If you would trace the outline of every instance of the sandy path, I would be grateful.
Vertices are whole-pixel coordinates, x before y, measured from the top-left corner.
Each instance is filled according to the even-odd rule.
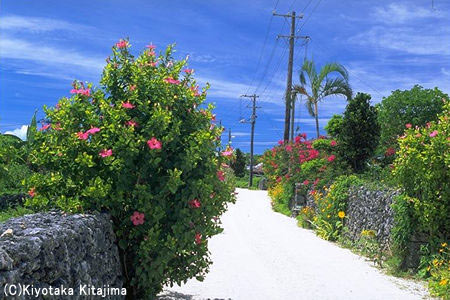
[[[319,238],[311,231],[297,227],[296,220],[273,212],[270,206],[270,200],[265,191],[251,191],[239,188],[238,200],[222,217],[224,232],[212,238],[209,243],[213,264],[203,283],[194,279],[179,287],[168,288],[160,299],[295,299],[425,299],[428,294],[426,288],[421,284],[388,276],[373,267],[371,263],[347,250]]]

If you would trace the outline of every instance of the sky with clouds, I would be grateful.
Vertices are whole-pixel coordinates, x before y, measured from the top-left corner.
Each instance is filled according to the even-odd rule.
[[[5,0],[0,2],[0,132],[9,132],[23,136],[34,112],[38,109],[38,118],[44,118],[42,105],[54,106],[60,97],[68,96],[72,80],[77,79],[97,83],[112,45],[120,38],[129,37],[134,53],[138,54],[149,42],[161,49],[172,43],[176,43],[176,57],[183,58],[189,54],[190,67],[195,69],[196,77],[201,84],[211,83],[207,101],[216,104],[217,117],[227,129],[231,127],[233,146],[249,151],[250,125],[238,121],[250,118],[249,100],[240,98],[241,94],[255,93],[259,95],[255,136],[255,152],[261,153],[282,138],[287,64],[287,41],[276,38],[277,34],[288,34],[288,24],[284,18],[272,17],[274,7],[279,14],[294,10],[305,15],[297,22],[296,33],[311,37],[306,47],[300,38],[295,47],[294,70],[294,83],[298,83],[299,70],[304,57],[313,58],[318,67],[328,62],[339,62],[348,69],[353,91],[370,93],[375,104],[397,89],[410,89],[415,83],[431,89],[436,86],[450,94],[450,2],[445,0],[374,1],[326,0],[284,0],[250,1],[245,0],[209,1],[177,0],[173,1],[113,0],[67,1],[47,0],[34,1],[24,0]],[[331,116],[344,110],[347,102],[342,98],[329,98],[320,103],[319,112],[321,131]],[[314,123],[301,102],[297,107],[295,122],[300,131],[314,136]],[[224,140],[229,140],[226,132]]]

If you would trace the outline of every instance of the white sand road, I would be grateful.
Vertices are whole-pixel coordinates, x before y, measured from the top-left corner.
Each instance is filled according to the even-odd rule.
[[[238,199],[222,217],[224,232],[212,238],[209,242],[209,247],[213,264],[203,283],[191,278],[185,285],[168,288],[161,294],[160,299],[243,299],[247,300],[254,299],[262,300],[285,299],[428,299],[429,295],[423,283],[395,278],[384,274],[365,259],[330,242],[320,239],[311,231],[300,228],[296,225],[296,220],[272,211],[269,198],[266,191],[253,191],[238,189]]]

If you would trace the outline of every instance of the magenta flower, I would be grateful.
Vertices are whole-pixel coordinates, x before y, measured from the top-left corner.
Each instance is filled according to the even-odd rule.
[[[338,143],[334,140],[332,140],[330,144],[332,146],[336,146],[337,144]]]
[[[218,171],[217,172],[217,176],[220,181],[224,181],[225,179],[224,172],[220,170]]]
[[[287,145],[285,149],[286,149],[287,152],[292,152],[292,146],[291,145]]]
[[[123,108],[132,109],[135,107],[134,105],[129,102],[123,102],[122,105]]]
[[[309,180],[304,180],[303,183],[304,185],[308,185],[309,184]]]
[[[412,124],[408,123],[404,125],[406,126],[405,127],[409,129],[410,128],[412,127]]]
[[[193,95],[197,97],[198,96],[200,96],[200,92],[199,94],[198,89],[199,87],[197,86],[192,87],[188,88],[193,92]]]
[[[327,160],[330,162],[334,161],[336,156],[334,155],[330,155]]]
[[[224,151],[223,151],[221,155],[225,157],[231,157],[233,154],[233,150],[230,146],[230,148],[228,148]]]
[[[40,129],[40,131],[42,131],[46,130],[51,127],[51,124],[45,124],[47,125],[43,125]]]
[[[201,204],[199,200],[198,199],[194,199],[192,200],[191,200],[188,202],[190,207],[193,208],[200,208]]]
[[[283,140],[279,140],[278,143],[279,145],[283,145],[284,143],[284,141]]]
[[[115,44],[116,47],[120,49],[122,49],[128,47],[128,42],[124,40],[121,40]]]
[[[78,139],[83,140],[84,140],[88,139],[89,135],[86,131],[86,133],[81,132],[77,132],[76,134],[78,138]]]
[[[317,177],[313,184],[316,185],[317,185],[320,179],[318,178]]]
[[[100,128],[94,127],[90,129],[85,132],[89,135],[92,134],[94,134],[100,131]]]
[[[78,94],[86,96],[90,96],[90,89],[80,88],[82,89],[73,89],[69,92],[73,94]]]
[[[430,137],[434,137],[439,133],[437,132],[439,131],[435,130],[429,134]]]
[[[184,72],[187,74],[191,74],[195,71],[192,69],[186,68],[188,69],[184,69]]]
[[[149,50],[153,51],[156,47],[157,46],[151,44],[146,46]]]
[[[104,158],[107,157],[111,156],[113,154],[112,149],[103,149],[103,150],[99,152],[99,155]]]
[[[138,125],[138,123],[132,120],[130,120],[125,123],[125,124],[132,127],[137,127]]]
[[[176,85],[180,84],[180,81],[172,78],[173,77],[168,77],[163,80],[163,81],[170,84],[176,84]]]
[[[162,145],[162,143],[154,137],[151,138],[151,139],[147,141],[147,144],[150,149],[161,149]]]
[[[301,139],[301,137],[300,136],[296,136],[295,138],[295,142],[296,144],[300,143]]]
[[[200,233],[196,233],[195,238],[195,242],[198,246],[199,245],[202,243],[202,235]]]
[[[142,225],[144,222],[145,217],[144,213],[141,213],[137,211],[136,210],[130,218],[134,226]]]

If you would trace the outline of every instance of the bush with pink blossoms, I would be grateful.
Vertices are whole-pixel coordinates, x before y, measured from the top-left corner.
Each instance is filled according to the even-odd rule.
[[[115,45],[104,69],[100,87],[96,88],[91,84],[74,83],[71,96],[60,99],[56,107],[45,107],[46,120],[51,126],[36,133],[34,148],[30,156],[34,168],[39,171],[27,181],[30,196],[27,205],[39,209],[58,208],[68,212],[108,211],[111,215],[118,240],[128,294],[135,299],[151,299],[167,284],[181,283],[193,277],[202,279],[211,262],[208,256],[208,239],[221,231],[218,218],[225,210],[228,203],[234,200],[233,183],[226,163],[229,157],[218,154],[222,127],[210,125],[215,121],[211,105],[205,106],[206,88],[199,90],[192,71],[184,72],[187,60],[176,61],[172,56],[172,45],[158,55],[153,44],[136,57],[131,54],[129,41],[121,40]]]

